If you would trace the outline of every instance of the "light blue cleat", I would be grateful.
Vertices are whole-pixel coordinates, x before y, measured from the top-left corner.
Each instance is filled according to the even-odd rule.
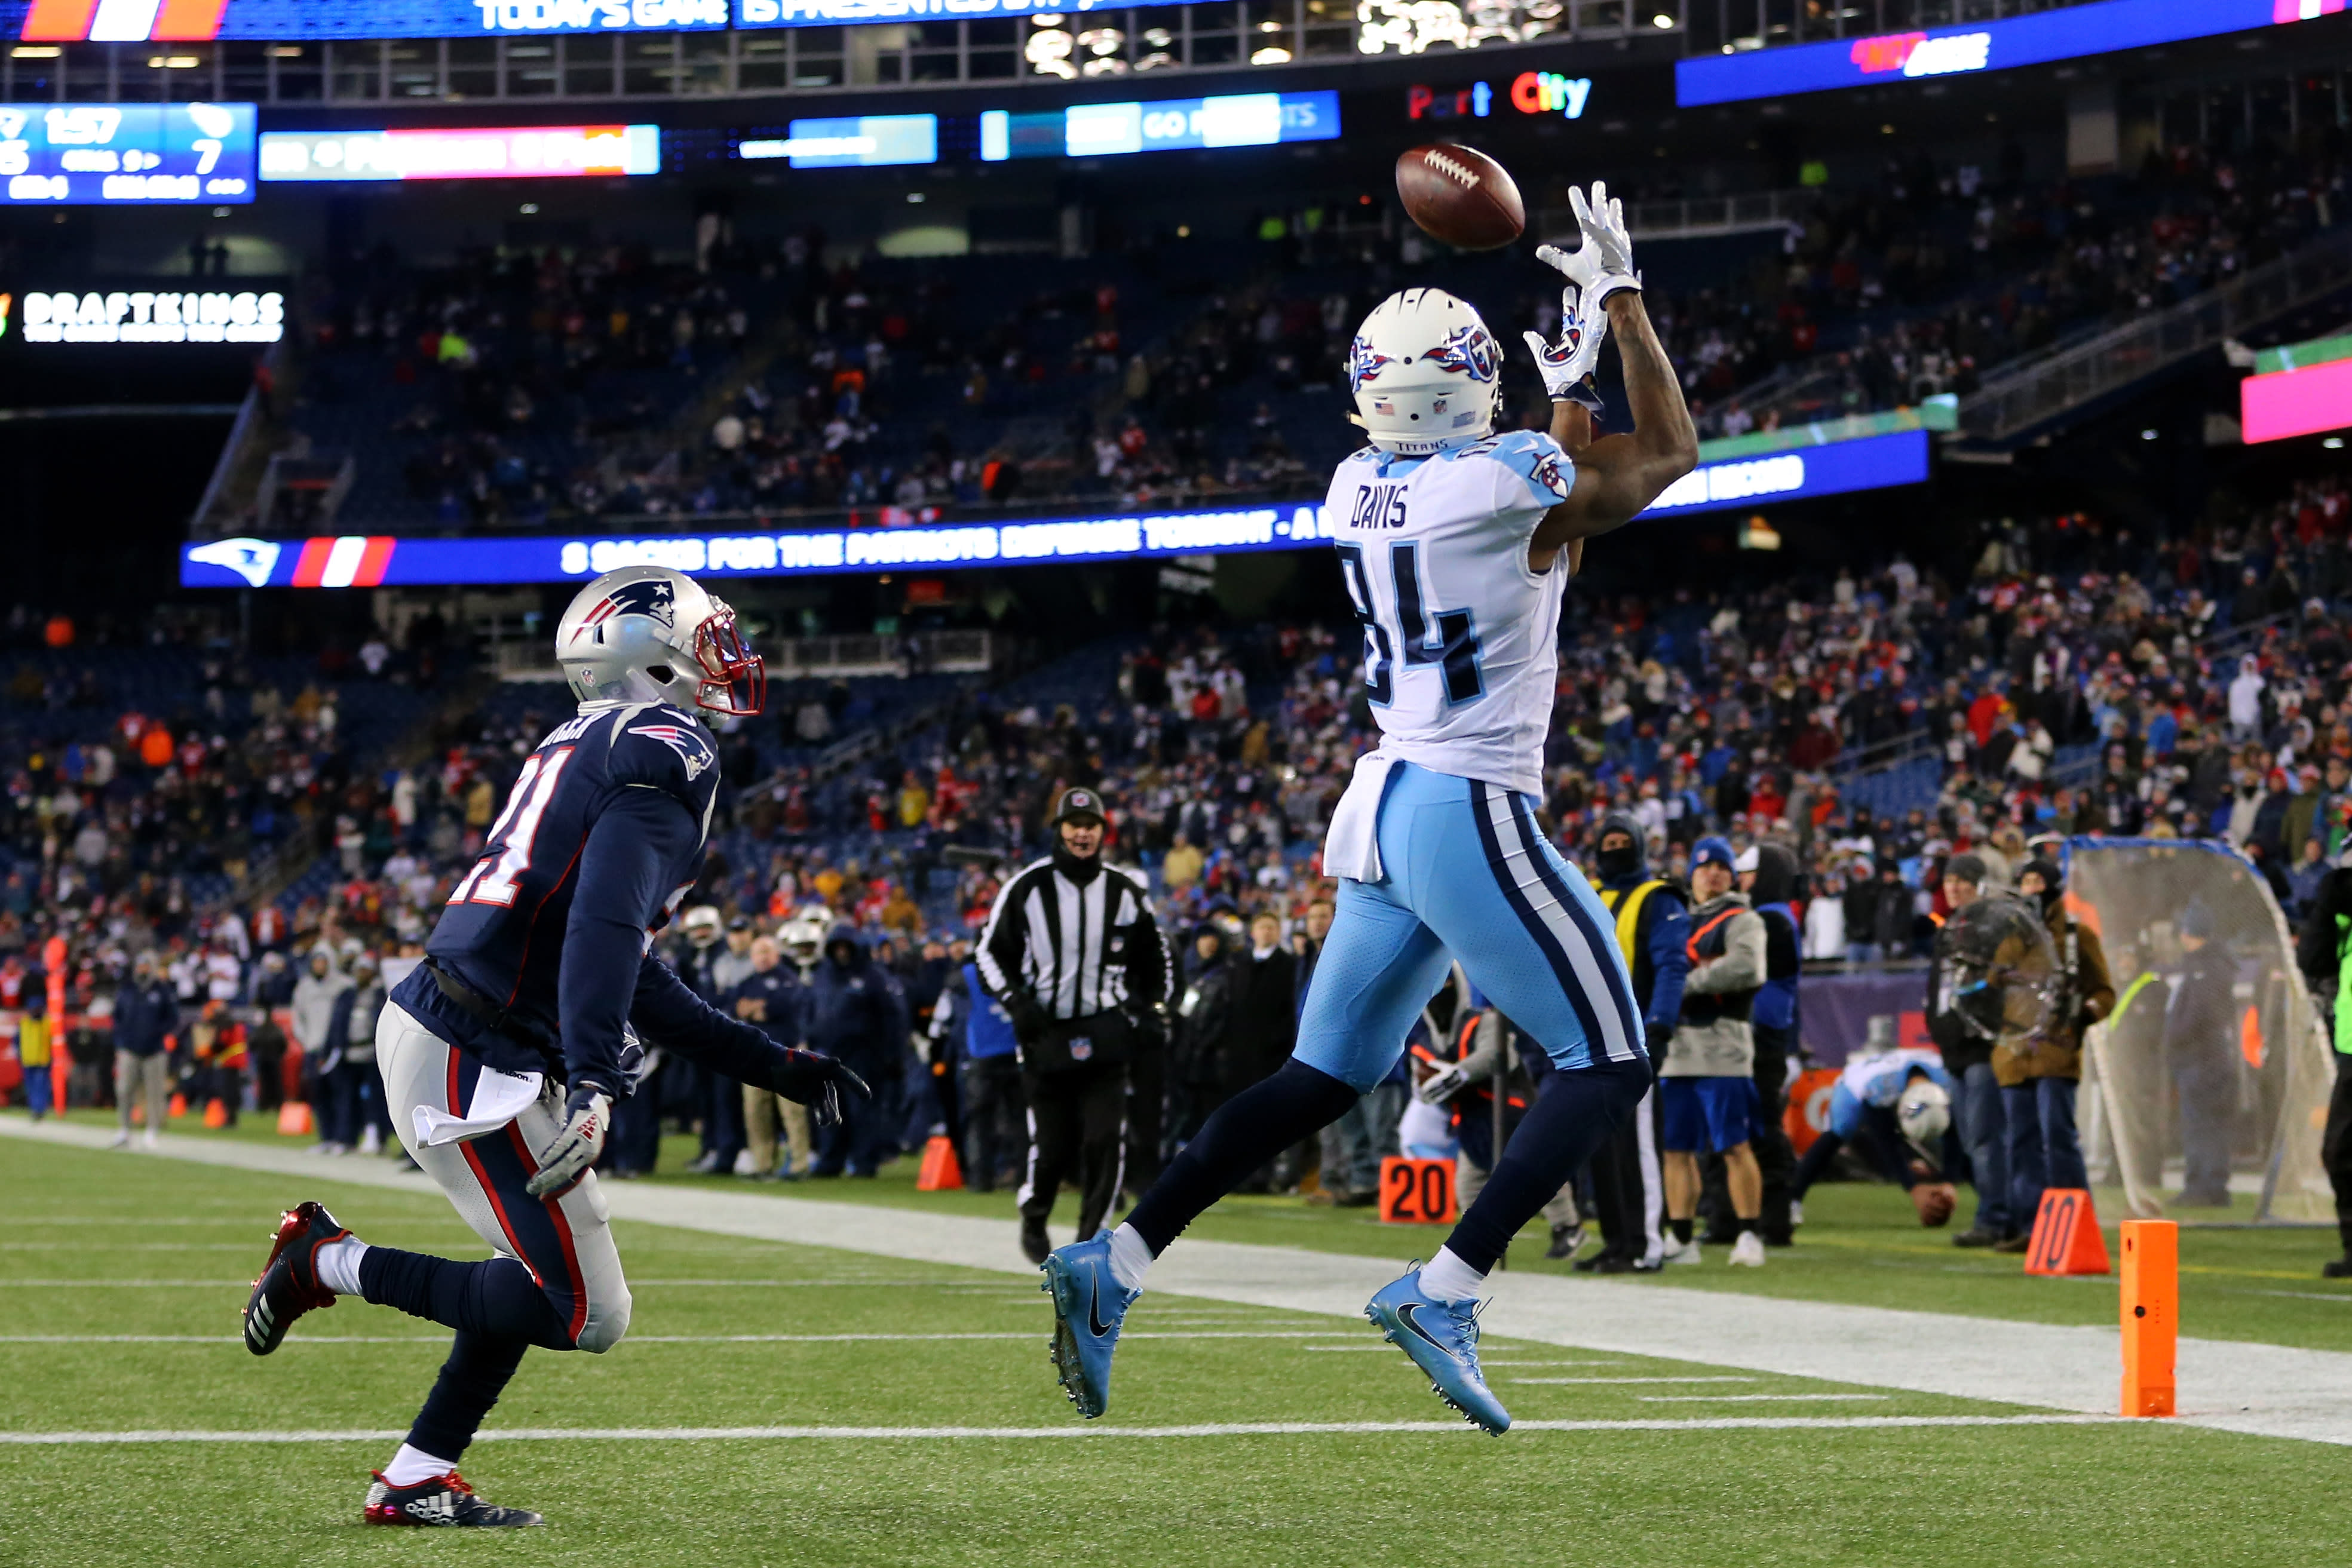
[[[1488,1434],[1498,1436],[1510,1427],[1510,1416],[1488,1389],[1478,1363],[1477,1301],[1439,1302],[1422,1291],[1419,1266],[1375,1293],[1364,1314],[1432,1380],[1432,1391]]]
[[[1056,1314],[1052,1353],[1061,1387],[1084,1418],[1099,1417],[1106,1410],[1112,1357],[1125,1314],[1143,1292],[1121,1286],[1110,1269],[1109,1231],[1102,1230],[1094,1239],[1074,1242],[1053,1251],[1040,1267]]]

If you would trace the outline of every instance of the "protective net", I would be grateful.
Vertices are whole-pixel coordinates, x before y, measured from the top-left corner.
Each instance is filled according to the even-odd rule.
[[[2330,1222],[2334,1205],[2320,1157],[2321,1135],[2333,1074],[2328,1045],[2294,957],[2292,932],[2269,887],[2247,862],[2215,843],[2076,838],[2068,843],[2068,900],[2077,920],[2097,932],[2119,1001],[2108,1020],[2086,1033],[2082,1126],[2094,1184],[2120,1187],[2132,1216],[2196,1221]]]

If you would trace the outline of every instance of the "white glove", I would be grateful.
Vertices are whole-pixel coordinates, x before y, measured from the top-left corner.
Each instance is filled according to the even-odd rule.
[[[1575,401],[1596,413],[1601,413],[1601,401],[1591,383],[1609,327],[1605,313],[1596,310],[1587,315],[1580,312],[1584,292],[1572,283],[1563,289],[1561,327],[1558,341],[1548,343],[1539,333],[1530,330],[1522,335],[1536,361],[1549,399],[1554,402]]]
[[[538,1155],[539,1169],[527,1182],[526,1192],[536,1197],[570,1188],[595,1162],[603,1150],[609,1124],[610,1099],[599,1086],[588,1084],[574,1088],[567,1100],[565,1124],[555,1139]]]
[[[1538,258],[1566,275],[1581,291],[1591,310],[1601,313],[1610,295],[1628,289],[1641,291],[1642,280],[1633,266],[1631,239],[1623,219],[1622,200],[1608,197],[1604,182],[1594,182],[1589,203],[1583,192],[1571,186],[1569,199],[1583,236],[1578,250],[1570,255],[1549,245],[1538,248]]]
[[[1467,1079],[1465,1069],[1459,1063],[1450,1063],[1413,1087],[1414,1097],[1426,1104],[1441,1107],[1465,1088]]]

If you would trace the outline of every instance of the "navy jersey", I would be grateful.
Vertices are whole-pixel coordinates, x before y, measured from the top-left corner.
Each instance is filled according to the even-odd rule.
[[[489,1032],[448,1002],[425,968],[403,983],[395,998],[437,1032],[505,1071],[551,1071],[617,1085],[623,1020],[630,1019],[658,1042],[688,1045],[675,1034],[708,1032],[710,1012],[648,949],[699,873],[719,779],[714,737],[694,715],[666,704],[596,704],[551,731],[526,760],[476,862],[457,885],[426,946],[428,958],[507,1013],[507,1028]]]

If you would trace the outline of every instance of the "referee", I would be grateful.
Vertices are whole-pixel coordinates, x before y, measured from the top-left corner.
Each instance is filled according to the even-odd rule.
[[[1142,1037],[1163,1027],[1170,971],[1167,952],[1141,880],[1101,863],[1108,816],[1098,793],[1076,787],[1062,793],[1051,821],[1056,838],[1050,856],[1024,867],[1003,885],[984,928],[975,958],[981,980],[1013,1019],[1031,1143],[1018,1199],[1024,1251],[1041,1265],[1052,1248],[1045,1227],[1064,1178],[1074,1179],[1080,1194],[1078,1237],[1091,1237],[1107,1218],[1121,1182],[1128,1065]]]

